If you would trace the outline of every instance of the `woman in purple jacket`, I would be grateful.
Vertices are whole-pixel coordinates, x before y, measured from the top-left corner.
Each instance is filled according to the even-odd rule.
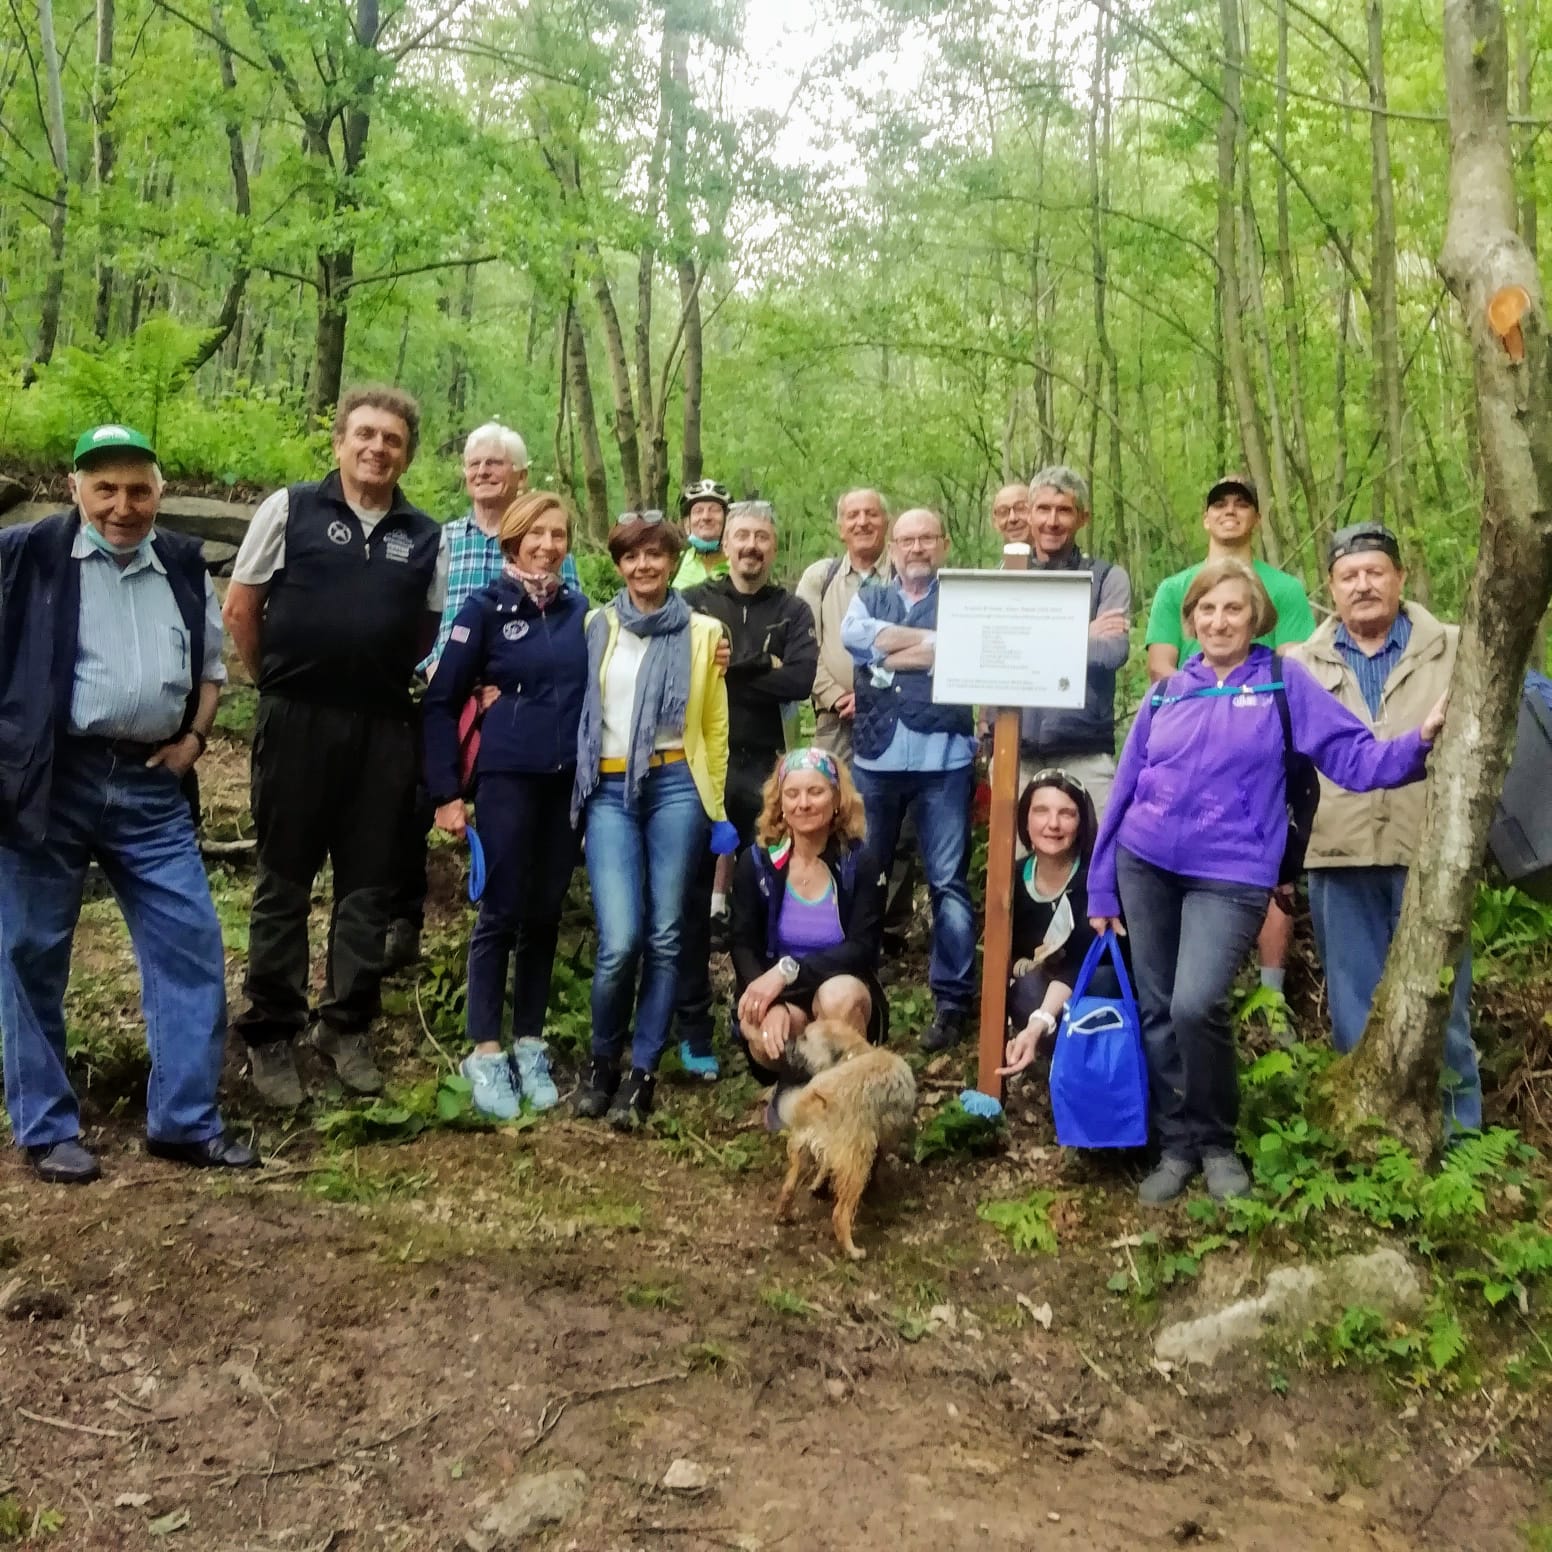
[[[1204,565],[1187,590],[1182,613],[1186,629],[1202,646],[1141,708],[1124,748],[1089,872],[1088,905],[1095,930],[1130,923],[1133,967],[1150,1076],[1151,1126],[1160,1150],[1160,1162],[1139,1188],[1142,1202],[1156,1206],[1177,1199],[1200,1168],[1215,1199],[1248,1193],[1250,1181],[1234,1150],[1239,1080],[1228,1000],[1234,978],[1254,940],[1278,878],[1287,832],[1283,729],[1276,696],[1285,695],[1293,744],[1337,785],[1359,792],[1404,785],[1424,778],[1427,754],[1444,721],[1443,697],[1418,730],[1380,741],[1301,667],[1252,642],[1275,626],[1276,612],[1258,576],[1239,560],[1224,559]]]

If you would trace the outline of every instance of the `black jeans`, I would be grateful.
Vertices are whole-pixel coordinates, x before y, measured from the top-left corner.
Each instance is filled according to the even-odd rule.
[[[411,723],[376,713],[315,705],[278,696],[260,699],[252,753],[251,803],[257,839],[257,867],[245,988],[249,1004],[235,1024],[250,1046],[292,1039],[306,1026],[308,1007],[308,915],[313,881],[326,858],[333,865],[333,904],[327,948],[325,994],[316,1011],[322,1020],[342,1032],[362,1032],[377,1013],[390,897],[398,877],[400,841],[416,783],[417,759]]]
[[[1131,945],[1131,958],[1150,1079],[1151,1130],[1162,1152],[1197,1162],[1205,1152],[1233,1151],[1238,1107],[1237,1057],[1228,1001],[1234,979],[1255,941],[1271,895],[1268,888],[1185,876],[1160,869],[1119,847],[1116,859],[1117,882]]]
[[[717,857],[708,851],[701,857],[686,889],[677,982],[675,1014],[679,1034],[697,1055],[711,1054],[713,1025],[710,973],[710,910]],[[728,819],[738,832],[740,849],[752,843],[763,802],[763,788],[774,769],[780,750],[737,746],[731,749],[724,792]]]
[[[475,796],[475,823],[486,856],[486,884],[469,949],[465,1030],[471,1043],[500,1040],[507,971],[515,953],[512,1032],[514,1039],[542,1037],[563,905],[579,852],[579,838],[568,817],[575,771],[548,774],[494,773],[481,777]]]

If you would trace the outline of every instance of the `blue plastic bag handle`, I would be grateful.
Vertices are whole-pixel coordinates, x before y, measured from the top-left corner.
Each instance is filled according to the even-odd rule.
[[[1105,953],[1108,949],[1122,992],[1122,1000],[1135,1006],[1135,999],[1114,929],[1108,928],[1096,938],[1085,956],[1068,1002],[1076,1002],[1087,992],[1089,984]]]
[[[486,866],[483,846],[476,831],[472,825],[466,825],[466,839],[470,853],[470,868],[467,889],[469,902],[478,904],[484,892],[486,878]]]

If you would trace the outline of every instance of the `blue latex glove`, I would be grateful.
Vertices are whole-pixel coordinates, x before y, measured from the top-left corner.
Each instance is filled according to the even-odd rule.
[[[483,895],[486,879],[486,867],[483,846],[473,825],[466,825],[466,838],[470,853],[470,868],[468,882],[468,898],[471,903],[478,903]]]
[[[711,827],[710,850],[717,855],[730,855],[736,851],[739,843],[737,830],[729,821],[715,821]]]
[[[978,1090],[967,1089],[960,1094],[960,1101],[963,1109],[970,1114],[994,1121],[1003,1116],[1003,1107],[996,1099]]]

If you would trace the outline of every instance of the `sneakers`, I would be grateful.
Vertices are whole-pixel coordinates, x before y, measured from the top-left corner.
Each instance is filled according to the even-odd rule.
[[[370,1095],[380,1093],[383,1087],[383,1078],[373,1058],[368,1038],[363,1034],[338,1031],[325,1024],[320,1024],[314,1039],[314,1047],[331,1061],[342,1084],[353,1092]]]
[[[472,1086],[471,1101],[475,1110],[496,1120],[512,1120],[518,1115],[520,1107],[519,1093],[513,1077],[512,1067],[505,1051],[492,1054],[471,1053],[460,1062],[459,1072]]]
[[[97,1160],[76,1138],[52,1144],[29,1146],[26,1150],[30,1166],[39,1180],[53,1184],[77,1185],[89,1183],[100,1178],[101,1170]]]
[[[303,1091],[296,1064],[293,1046],[289,1039],[248,1047],[252,1085],[261,1100],[274,1108],[290,1110],[299,1107],[303,1100]]]
[[[1224,1150],[1204,1154],[1202,1167],[1209,1194],[1216,1200],[1249,1195],[1251,1188],[1250,1177],[1237,1155],[1231,1151]]]
[[[629,1076],[619,1088],[607,1113],[608,1124],[618,1131],[635,1131],[643,1125],[651,1112],[656,1078],[650,1073],[633,1068]]]
[[[391,974],[417,964],[421,960],[420,930],[412,921],[405,919],[391,921],[386,935],[384,957],[384,974]]]
[[[920,1037],[921,1050],[932,1053],[948,1050],[960,1042],[965,1034],[965,1018],[962,1012],[955,1010],[940,1010],[929,1027]]]
[[[518,1040],[514,1045],[511,1056],[512,1070],[522,1099],[526,1100],[536,1111],[546,1111],[558,1105],[559,1095],[550,1071],[547,1047],[542,1039],[528,1037]]]
[[[709,1083],[716,1082],[720,1077],[720,1065],[717,1057],[711,1052],[701,1055],[694,1053],[688,1041],[681,1041],[679,1048],[679,1057],[682,1068],[689,1075]]]
[[[593,1058],[587,1077],[581,1086],[573,1103],[574,1113],[581,1118],[596,1119],[604,1116],[620,1084],[620,1075],[616,1063]]]
[[[1181,1196],[1197,1172],[1197,1164],[1192,1160],[1165,1153],[1152,1171],[1142,1182],[1138,1192],[1139,1200],[1145,1205],[1156,1206],[1168,1204]]]

